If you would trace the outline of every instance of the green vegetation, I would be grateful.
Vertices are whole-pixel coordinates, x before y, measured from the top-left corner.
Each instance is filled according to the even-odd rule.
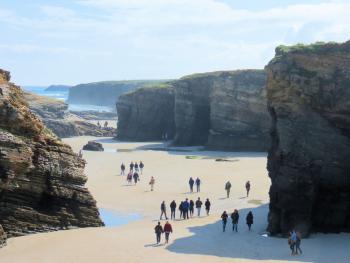
[[[310,52],[315,53],[325,51],[330,48],[340,51],[344,51],[344,46],[341,44],[334,42],[318,42],[311,44],[307,45],[303,44],[300,43],[292,46],[281,45],[276,48],[276,56],[283,55],[287,53],[296,52],[304,52],[308,53]]]

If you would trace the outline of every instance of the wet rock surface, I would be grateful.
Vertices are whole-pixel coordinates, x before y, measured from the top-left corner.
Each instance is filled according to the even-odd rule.
[[[104,151],[104,149],[101,143],[99,143],[94,141],[90,141],[85,145],[83,146],[83,150],[94,151]]]
[[[272,146],[268,156],[268,169],[272,184],[270,190],[270,206],[268,230],[273,234],[285,234],[294,227],[300,230],[305,235],[313,231],[330,232],[350,231],[350,102],[350,42],[342,44],[318,44],[307,46],[281,47],[276,49],[276,57],[267,65],[268,78],[267,91],[269,110],[272,117]]]
[[[0,87],[3,91],[0,95],[0,222],[7,236],[17,236],[40,232],[79,227],[103,226],[95,201],[85,186],[87,177],[83,174],[85,162],[75,154],[69,146],[61,142],[27,107],[22,90],[18,87],[8,82],[8,78],[0,72]]]

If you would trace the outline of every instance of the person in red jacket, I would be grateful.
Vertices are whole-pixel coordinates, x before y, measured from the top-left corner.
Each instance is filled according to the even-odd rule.
[[[164,226],[165,239],[165,243],[168,243],[169,239],[170,232],[171,233],[173,232],[171,224],[167,221],[165,225]]]

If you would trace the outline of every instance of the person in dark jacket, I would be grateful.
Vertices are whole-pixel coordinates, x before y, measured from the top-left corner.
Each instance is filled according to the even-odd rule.
[[[161,240],[161,234],[163,233],[163,229],[160,223],[159,221],[158,224],[155,226],[154,231],[155,229],[156,239],[157,244],[159,244]]]
[[[198,199],[195,204],[197,211],[197,216],[200,217],[201,208],[202,206],[202,202],[198,196]]]
[[[223,227],[223,232],[225,232],[227,222],[228,216],[226,211],[225,210],[221,216]]]
[[[189,180],[190,192],[193,193],[193,189],[194,181],[192,177],[191,176]]]
[[[161,204],[161,212],[160,219],[161,221],[164,213],[166,220],[168,220],[166,212],[166,207],[165,202],[164,200]]]
[[[184,215],[183,210],[184,212],[183,207],[183,202],[182,200],[179,206],[180,215],[180,219],[184,217]]]
[[[174,199],[170,204],[171,212],[171,219],[175,219],[175,216],[176,208],[177,205]]]
[[[121,175],[125,175],[125,166],[123,162],[121,165]]]
[[[246,188],[247,198],[249,196],[250,188],[251,188],[250,181],[247,181],[245,186]]]
[[[233,213],[231,214],[232,224],[232,231],[238,232],[238,227],[239,215],[238,210],[235,209]]]
[[[143,173],[143,171],[144,165],[142,161],[141,160],[139,165],[141,174]]]
[[[207,197],[205,204],[205,205],[207,216],[209,216],[209,215],[211,204],[208,198]]]
[[[135,162],[134,167],[136,172],[139,172],[139,167],[137,162]]]
[[[189,212],[188,214],[189,210],[189,203],[187,197],[185,201],[184,201],[182,206],[183,210],[183,215],[184,219],[189,219]]]
[[[226,182],[225,187],[225,189],[227,194],[227,198],[229,198],[230,194],[230,191],[232,186],[230,182],[231,181]]]
[[[168,243],[169,239],[170,232],[171,234],[173,231],[171,224],[167,221],[165,225],[164,226],[165,239],[165,243]]]
[[[194,211],[194,202],[195,201],[191,200],[190,199],[189,206],[190,217],[193,217]]]
[[[135,185],[136,185],[139,180],[139,175],[136,171],[133,175],[133,177]]]
[[[130,171],[133,171],[134,167],[134,163],[132,161],[129,166],[130,167]]]
[[[250,232],[251,229],[251,225],[253,224],[253,213],[250,211],[249,211],[246,217],[246,222],[248,226]]]
[[[196,182],[195,180],[196,188],[197,192],[201,192],[200,191],[201,180],[197,177]]]

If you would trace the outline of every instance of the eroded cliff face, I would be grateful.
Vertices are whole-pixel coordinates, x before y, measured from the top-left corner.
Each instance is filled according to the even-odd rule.
[[[31,111],[39,117],[49,129],[51,129],[58,137],[63,138],[71,137],[76,136],[98,136],[111,137],[115,136],[116,132],[115,128],[102,129],[95,125],[87,121],[76,114],[68,112],[68,105],[62,101],[42,96],[37,95],[32,93],[24,92],[24,98],[28,105]]]
[[[0,205],[0,223],[8,236],[16,236],[31,233],[76,227],[102,226],[95,200],[84,186],[87,179],[83,173],[85,162],[74,153],[70,147],[58,140],[28,108],[25,102],[22,90],[9,82],[9,75],[0,70]]]
[[[272,183],[270,190],[270,206],[268,230],[273,234],[285,233],[295,227],[307,235],[310,231],[331,232],[350,231],[350,110],[350,42],[343,44],[317,44],[309,46],[281,47],[277,48],[275,57],[266,68],[268,73],[267,93],[269,109],[273,120],[272,135],[272,145],[268,158],[268,168]]]
[[[191,75],[183,78],[175,82],[176,89],[175,104],[175,112],[176,134],[174,143],[178,145],[206,145],[209,149],[244,151],[267,151],[269,143],[269,136],[270,118],[267,111],[265,87],[266,81],[266,73],[262,70],[239,70],[237,71],[226,71]]]
[[[118,122],[117,127],[117,138],[121,140],[144,141],[161,140],[166,133],[169,139],[173,138],[175,132],[174,113],[174,106],[175,98],[174,89],[172,85],[168,83],[162,83],[164,84],[153,85],[128,93],[121,95],[117,103]]]

